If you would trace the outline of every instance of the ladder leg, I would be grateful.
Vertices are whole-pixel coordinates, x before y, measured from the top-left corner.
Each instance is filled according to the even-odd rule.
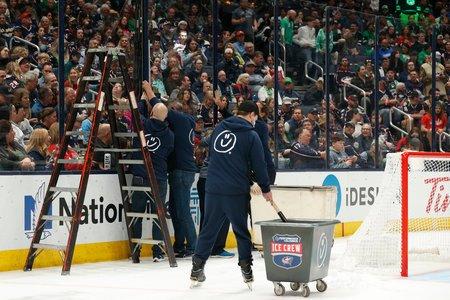
[[[131,210],[131,206],[130,204],[131,194],[128,198],[128,191],[123,190],[123,186],[127,185],[124,167],[123,164],[117,164],[117,169],[122,199],[122,202],[124,211],[126,228],[127,228],[128,242],[131,254],[135,251],[133,245],[131,241],[132,235],[132,230],[131,225],[133,220],[126,217]],[[114,110],[108,110],[108,118],[112,133],[117,132],[118,130],[116,115]],[[114,105],[112,97],[112,92],[109,86],[105,91],[108,105]],[[119,149],[120,147],[119,138],[113,134],[112,137],[114,148]],[[123,155],[120,151],[117,158],[119,159],[123,159]]]
[[[151,192],[157,208],[157,213],[160,224],[164,242],[170,266],[175,268],[177,265],[170,236],[168,229],[163,199],[160,199],[158,185],[149,152],[145,149],[146,143],[145,137],[142,125],[140,121],[140,117],[135,92],[130,78],[126,68],[125,56],[119,56],[119,63],[122,73],[126,89],[129,95],[132,115],[133,125],[138,135],[142,154],[144,159],[145,165],[151,188]]]
[[[66,275],[69,274],[73,258],[74,250],[81,218],[81,213],[83,205],[90,173],[92,165],[94,150],[95,139],[97,138],[98,130],[102,112],[103,110],[105,93],[104,92],[104,87],[108,82],[112,58],[112,54],[108,53],[105,58],[104,67],[102,72],[102,76],[99,87],[99,92],[96,101],[96,107],[94,115],[86,153],[78,190],[78,194],[75,206],[75,210],[72,212],[73,216],[73,221],[70,229],[62,271],[62,275]]]
[[[54,198],[54,192],[50,190],[52,187],[56,187],[62,168],[62,164],[56,164],[52,172],[43,203],[36,226],[24,267],[24,271],[31,271],[32,269],[37,249],[33,247],[40,242],[44,228],[44,223],[47,222],[41,218],[47,214]],[[60,149],[57,159],[63,159],[68,146],[69,137],[64,134],[61,140],[59,149]],[[89,70],[95,56],[93,53],[87,53],[85,68],[83,69],[82,76],[88,75]],[[67,117],[66,122],[66,131],[73,127],[76,117],[76,112],[72,109],[72,110]],[[77,91],[75,103],[80,103],[86,87],[86,82],[81,81]]]

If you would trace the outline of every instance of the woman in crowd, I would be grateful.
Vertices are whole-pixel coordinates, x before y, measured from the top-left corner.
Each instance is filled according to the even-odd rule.
[[[14,91],[14,98],[13,103],[21,103],[22,106],[24,110],[25,116],[24,120],[19,124],[18,124],[24,135],[25,140],[28,140],[33,130],[33,128],[31,124],[36,124],[38,120],[35,118],[31,119],[31,112],[29,94],[28,90],[24,88],[19,88]]]
[[[47,161],[49,157],[47,149],[50,144],[50,136],[47,129],[42,128],[38,128],[33,131],[31,135],[28,143],[25,148],[29,156],[32,158],[36,165],[35,170],[47,170]]]
[[[69,75],[64,84],[64,87],[70,87],[74,89],[76,91],[78,87],[78,83],[80,75],[78,69],[76,68],[71,68],[69,74]]]
[[[197,114],[199,109],[197,104],[194,101],[192,97],[192,93],[190,89],[187,89],[180,91],[178,100],[182,105],[183,108],[182,111],[193,116]]]
[[[0,120],[0,170],[34,170],[35,164],[27,155],[24,149],[19,146],[14,140],[14,132],[11,123],[7,120]]]
[[[53,164],[49,164],[52,168],[56,161],[57,157],[59,153],[59,141],[60,143],[59,136],[60,138],[59,129],[59,123],[54,123],[50,128],[48,132],[50,139],[50,144],[47,148],[47,152],[49,157]],[[79,158],[78,153],[71,147],[69,145],[64,156],[64,159],[75,159]],[[83,166],[82,164],[64,164],[64,170],[81,170]]]
[[[249,84],[250,76],[248,73],[244,73],[240,75],[239,74],[238,80],[237,78],[236,84],[233,85],[233,90],[234,96],[237,100],[238,104],[244,101],[248,100],[252,100],[252,95],[250,87],[249,89]]]
[[[186,70],[192,68],[193,64],[196,59],[201,59],[205,64],[207,60],[207,58],[200,48],[196,39],[191,37],[189,37],[186,42],[186,46],[181,55],[183,66]]]
[[[162,78],[160,70],[158,66],[154,65],[151,68],[151,79],[152,87],[157,90],[157,91],[160,95],[160,97],[164,98],[168,98],[168,94],[167,94],[163,81],[160,79]]]
[[[435,108],[435,114],[436,136],[440,134],[445,131],[447,124],[448,119],[445,110],[443,103],[437,101]],[[431,109],[426,109],[426,113],[423,116],[421,120],[421,130],[424,135],[427,138],[430,149],[432,144],[431,138],[432,134],[432,118]],[[427,151],[431,150],[425,145],[426,146],[425,150]]]

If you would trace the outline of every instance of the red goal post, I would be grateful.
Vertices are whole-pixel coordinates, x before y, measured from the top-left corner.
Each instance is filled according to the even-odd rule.
[[[434,152],[404,152],[401,155],[401,224],[401,276],[406,277],[408,276],[409,242],[409,232],[413,229],[414,231],[414,219],[410,223],[410,211],[409,209],[411,202],[409,198],[412,184],[411,177],[411,160],[417,158],[417,159],[424,158],[424,160],[438,160],[446,161],[450,166],[450,153]],[[429,191],[427,206],[426,204],[425,212],[430,213],[433,209],[433,203],[435,212],[441,211],[446,212],[449,206],[449,192],[442,189],[440,190],[446,192],[445,196],[438,192],[436,195],[437,185],[442,182],[450,182],[450,174],[449,170],[445,169],[446,175],[442,174],[435,177],[424,178],[424,184],[433,184],[430,193]],[[449,218],[444,218],[443,226],[442,223],[437,230],[449,230],[450,225]],[[427,223],[427,220],[422,218],[422,223]]]

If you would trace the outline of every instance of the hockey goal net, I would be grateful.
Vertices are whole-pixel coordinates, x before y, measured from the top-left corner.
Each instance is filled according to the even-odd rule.
[[[450,261],[450,153],[410,152],[388,154],[386,165],[379,193],[371,210],[359,229],[349,240],[345,256],[352,261],[352,265],[361,267],[366,266],[375,268],[380,271],[398,272],[403,276],[408,276],[408,261]]]

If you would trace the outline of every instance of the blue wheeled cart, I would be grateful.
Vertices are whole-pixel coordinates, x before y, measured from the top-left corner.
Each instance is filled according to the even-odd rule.
[[[266,221],[260,222],[262,234],[264,256],[266,269],[267,279],[273,282],[274,286],[274,293],[278,296],[284,295],[285,289],[281,282],[289,282],[291,289],[295,291],[300,290],[302,297],[307,297],[311,294],[307,283],[315,281],[317,290],[322,293],[327,289],[327,285],[323,280],[328,274],[328,269],[333,239],[334,225],[340,223],[338,220],[315,220],[289,219],[287,223],[284,223],[280,220]]]

